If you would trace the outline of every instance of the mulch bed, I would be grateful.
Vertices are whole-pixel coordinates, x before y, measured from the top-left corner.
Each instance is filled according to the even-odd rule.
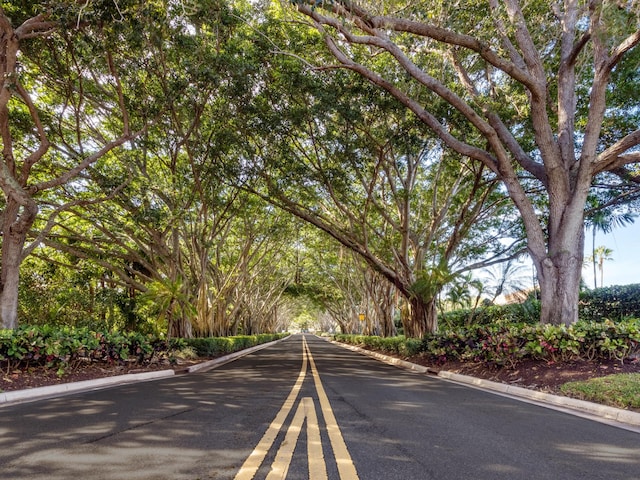
[[[440,365],[430,364],[419,357],[410,359],[410,361],[431,367],[435,370],[445,370],[476,377],[497,382],[506,383],[552,393],[559,393],[560,386],[568,382],[586,380],[593,378],[622,373],[640,373],[640,362],[636,360],[622,363],[618,360],[610,360],[598,362],[581,361],[549,363],[543,361],[527,360],[521,362],[513,369],[497,365],[485,363],[464,362],[450,361]]]
[[[0,391],[12,391],[66,383],[82,381],[132,373],[140,373],[171,369],[178,373],[185,373],[188,366],[209,360],[209,358],[194,360],[182,360],[173,365],[168,362],[157,362],[147,365],[125,364],[116,364],[112,365],[96,363],[83,364],[73,369],[66,370],[62,375],[58,375],[56,368],[32,367],[24,369],[8,369],[6,364],[0,363]]]

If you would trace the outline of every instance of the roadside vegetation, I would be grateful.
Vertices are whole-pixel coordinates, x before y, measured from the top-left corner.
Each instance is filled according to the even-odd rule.
[[[536,321],[536,301],[530,299],[522,304],[480,307],[474,310],[464,309],[450,312],[442,316],[440,332],[426,335],[420,339],[399,336],[383,337],[372,335],[334,335],[335,340],[398,357],[419,359],[437,368],[447,368],[447,362],[480,363],[492,369],[518,370],[521,364],[540,362],[549,365],[565,365],[570,370],[572,364],[587,363],[595,366],[613,361],[620,364],[640,364],[640,313],[638,309],[638,285],[606,288],[585,292],[581,296],[581,320],[571,325],[543,325]],[[569,382],[561,387],[559,392],[573,397],[623,408],[637,408],[640,404],[640,374],[625,373],[575,382]]]
[[[639,203],[638,8],[630,2],[615,6],[598,0],[588,10],[571,1],[556,8],[544,2],[479,2],[478,8],[415,2],[348,2],[213,0],[204,2],[146,1],[13,1],[0,6],[0,67],[4,80],[0,93],[0,211],[0,326],[11,330],[23,325],[54,325],[179,338],[223,337],[285,331],[302,316],[347,332],[366,331],[418,339],[450,328],[441,305],[474,307],[505,295],[507,267],[490,289],[480,279],[483,269],[512,266],[524,257],[531,261],[526,283],[509,294],[537,289],[536,322],[568,326],[577,322],[586,230],[593,235],[633,222]],[[592,265],[604,284],[603,264],[612,253],[593,244]]]
[[[603,322],[579,322],[570,326],[497,324],[462,326],[427,335],[422,339],[399,337],[384,338],[376,336],[335,334],[335,339],[340,342],[361,345],[373,349],[405,356],[420,355],[437,364],[443,364],[451,360],[457,360],[473,362],[484,362],[513,369],[523,360],[537,360],[552,363],[559,362],[582,361],[595,362],[606,360],[631,361],[640,351],[640,319],[630,319],[614,323],[608,320]]]
[[[107,367],[124,364],[142,366],[156,363],[173,365],[179,357],[204,358],[214,358],[282,338],[285,334],[269,334],[191,339],[177,338],[167,339],[162,336],[132,332],[95,331],[85,328],[38,326],[28,326],[13,330],[0,330],[0,368],[5,376],[16,370],[28,371],[40,367],[56,370],[58,375],[89,365],[100,365]]]
[[[376,336],[338,334],[333,337],[337,341],[403,358],[418,358],[435,367],[447,369],[447,362],[481,363],[490,368],[517,370],[521,363],[532,361],[563,365],[570,371],[573,364],[584,362],[596,365],[613,360],[621,363],[640,363],[640,319],[628,319],[621,321],[588,322],[580,321],[570,326],[512,324],[498,325],[494,324],[484,325],[462,326],[426,336],[422,340],[400,336],[384,338]],[[621,373],[565,383],[559,387],[559,393],[576,398],[621,408],[640,409],[640,373]]]
[[[565,394],[572,397],[594,402],[601,403],[621,408],[631,408],[640,409],[640,373],[635,374],[619,374],[577,382],[568,382],[561,387],[561,391]]]

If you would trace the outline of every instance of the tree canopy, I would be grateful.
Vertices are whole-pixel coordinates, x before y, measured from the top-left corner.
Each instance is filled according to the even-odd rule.
[[[639,66],[640,18],[636,2],[569,1],[554,6],[542,1],[404,2],[297,1],[293,2],[92,0],[85,2],[4,2],[0,9],[2,89],[0,93],[1,185],[0,315],[3,327],[15,328],[19,317],[35,321],[58,321],[53,310],[39,306],[32,292],[48,293],[63,314],[78,320],[80,309],[114,328],[161,330],[179,336],[251,333],[283,328],[303,295],[347,329],[362,329],[361,313],[370,332],[393,334],[398,316],[407,335],[418,336],[437,330],[436,305],[448,285],[453,301],[465,292],[460,280],[476,269],[512,260],[527,251],[541,281],[542,322],[571,323],[577,319],[578,291],[583,259],[585,217],[593,229],[632,220],[638,197],[640,149]],[[66,271],[72,279],[66,296],[57,286]],[[317,230],[302,236],[301,222]]]
[[[317,30],[334,59],[332,66],[354,71],[394,97],[421,120],[446,147],[489,168],[500,179],[521,216],[527,235],[528,250],[537,270],[541,289],[543,323],[574,323],[577,319],[578,293],[583,256],[585,207],[592,184],[605,174],[621,191],[624,185],[637,192],[636,162],[640,161],[637,95],[621,93],[638,86],[639,11],[636,2],[568,1],[563,3],[503,1],[439,3],[413,2],[309,2],[302,0],[293,2],[312,28]],[[535,189],[544,192],[543,208],[536,202]]]

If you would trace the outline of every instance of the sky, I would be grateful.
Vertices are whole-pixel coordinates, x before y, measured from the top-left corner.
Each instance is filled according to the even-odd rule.
[[[612,250],[611,260],[604,261],[603,274],[604,286],[636,284],[640,284],[640,216],[635,223],[628,226],[615,229],[610,233],[606,235],[599,231],[596,235],[596,247],[604,246]],[[522,270],[516,275],[527,288],[531,288],[535,283],[533,265],[529,257],[521,260]],[[582,275],[583,280],[588,288],[593,288],[593,266],[589,264],[583,268]],[[592,254],[592,230],[587,229],[585,235],[585,259]],[[596,268],[598,287],[600,287],[600,271]]]
[[[612,250],[612,260],[605,261],[603,270],[604,276],[604,286],[633,284],[640,283],[640,217],[636,222],[628,226],[614,229],[610,234],[596,233],[596,247],[604,246]],[[583,278],[589,288],[593,288],[593,266],[583,268]],[[585,241],[585,256],[591,255],[592,243],[592,232],[587,229]],[[598,287],[600,281],[598,271]]]

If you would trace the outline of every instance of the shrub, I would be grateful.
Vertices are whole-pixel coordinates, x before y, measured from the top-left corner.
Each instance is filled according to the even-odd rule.
[[[532,298],[521,304],[493,305],[485,306],[474,309],[458,310],[444,313],[439,315],[439,323],[443,329],[453,329],[467,326],[478,325],[502,325],[525,324],[534,324],[538,322],[540,317],[540,302]]]
[[[411,357],[417,355],[421,352],[422,348],[422,341],[419,339],[411,338],[407,338],[401,344],[399,348],[399,353],[404,356]]]
[[[630,284],[632,285],[614,286],[580,292],[579,315],[580,320],[588,322],[601,322],[606,319],[618,321],[628,318],[640,318],[640,284]],[[453,329],[473,325],[484,325],[535,324],[540,320],[540,302],[535,298],[531,297],[523,303],[517,304],[483,306],[476,309],[458,310],[444,313],[439,315],[439,321],[442,329]]]
[[[633,284],[629,285],[615,286],[584,291],[580,293],[580,298],[579,315],[581,320],[586,321],[598,322],[607,319],[618,321],[628,317],[640,317],[640,284]]]
[[[198,356],[207,357],[214,357],[224,355],[282,338],[289,334],[261,334],[257,335],[222,337],[211,337],[187,339],[183,339],[184,345],[194,349]]]
[[[421,354],[433,362],[442,363],[452,360],[475,361],[482,361],[512,368],[525,359],[543,360],[549,362],[585,360],[592,361],[615,359],[622,361],[640,351],[640,320],[628,319],[620,322],[579,322],[571,326],[514,324],[510,325],[475,325],[450,329],[426,336],[422,339],[406,339],[402,337],[394,337],[387,339],[357,335],[336,335],[335,339],[342,342],[360,345],[368,348],[406,355]]]
[[[27,368],[31,366],[43,366],[57,369],[62,374],[66,368],[73,368],[84,362],[122,363],[126,361],[141,364],[149,363],[155,358],[190,348],[199,356],[217,356],[280,338],[285,335],[280,334],[196,339],[172,339],[168,341],[156,335],[133,332],[96,332],[85,328],[62,327],[44,325],[40,326],[27,326],[14,330],[0,330],[0,363],[9,371],[14,368]]]

